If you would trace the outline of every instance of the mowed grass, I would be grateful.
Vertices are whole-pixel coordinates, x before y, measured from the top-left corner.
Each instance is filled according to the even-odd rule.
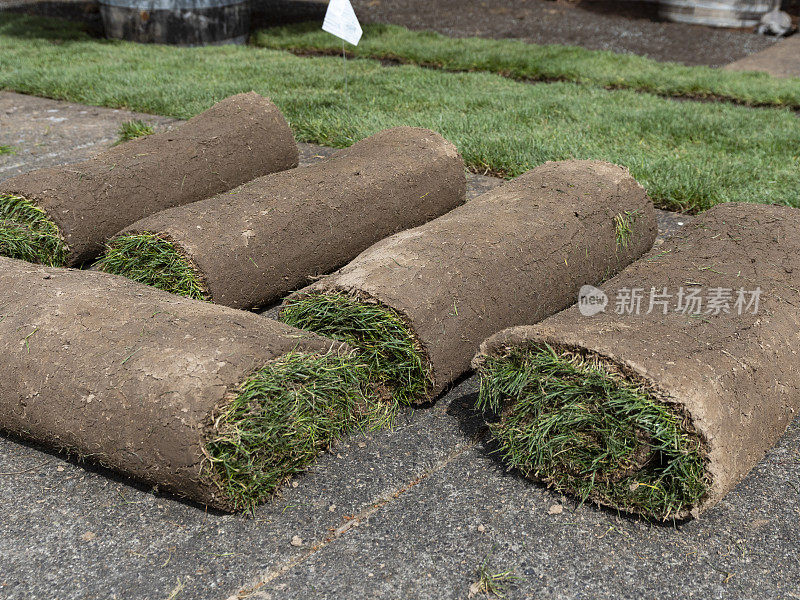
[[[477,407],[502,418],[490,424],[490,429],[499,444],[499,451],[509,466],[518,469],[526,476],[542,480],[559,491],[573,493],[583,501],[590,499],[614,507],[663,520],[672,518],[696,506],[706,493],[708,480],[700,440],[694,432],[685,430],[685,418],[657,399],[644,387],[608,370],[603,363],[566,351],[556,351],[547,346],[516,349],[505,356],[489,356],[481,369],[481,385]]]
[[[121,275],[138,282],[178,295],[200,300],[209,300],[209,296],[200,274],[174,243],[155,233],[149,232],[122,234],[106,244],[104,254],[96,264],[99,270],[109,273]]]
[[[431,31],[412,31],[400,26],[372,24],[364,26],[364,36],[358,46],[347,45],[347,51],[351,56],[384,59],[454,71],[485,71],[523,80],[546,81],[565,81],[592,84],[615,89],[628,89],[650,92],[660,95],[693,98],[716,98],[749,105],[778,106],[800,108],[800,79],[778,79],[764,73],[727,71],[706,67],[691,67],[676,63],[660,62],[636,55],[590,50],[573,46],[533,44],[513,39],[453,38]],[[252,43],[262,47],[300,52],[318,52],[341,53],[341,41],[320,29],[319,23],[306,23],[258,31],[253,35]]]
[[[720,202],[741,201],[800,206],[800,187],[796,186],[800,159],[800,120],[787,109],[755,109],[723,103],[678,102],[634,91],[610,91],[591,85],[564,83],[531,85],[488,73],[452,73],[412,66],[385,67],[375,60],[348,60],[348,95],[343,93],[342,60],[335,57],[302,58],[287,52],[248,47],[179,48],[91,39],[77,24],[16,15],[0,15],[0,88],[83,103],[188,118],[229,95],[254,90],[273,99],[289,120],[297,139],[341,148],[388,127],[407,125],[433,128],[456,144],[471,170],[516,176],[548,160],[601,159],[627,166],[660,207],[689,212],[700,211]]]
[[[392,426],[397,412],[397,405],[391,402],[383,402],[366,391],[368,375],[365,365],[352,356],[331,354],[322,356],[291,352],[257,372],[241,386],[236,397],[215,416],[206,433],[205,448],[209,468],[206,473],[220,488],[236,509],[251,509],[272,494],[288,479],[304,470],[336,439],[360,431],[373,431]]]
[[[359,351],[360,358],[366,363],[372,382],[391,391],[394,400],[400,404],[411,404],[429,399],[429,390],[433,384],[429,362],[410,327],[398,313],[375,302],[365,301],[343,293],[315,293],[289,298],[280,313],[280,320],[291,326],[311,331],[320,335],[345,342]]]

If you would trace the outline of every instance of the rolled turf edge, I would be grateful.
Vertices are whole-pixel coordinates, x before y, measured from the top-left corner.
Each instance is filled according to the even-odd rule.
[[[368,391],[369,381],[364,363],[351,354],[316,354],[290,352],[267,364],[249,378],[210,415],[202,449],[208,462],[204,465],[204,474],[222,492],[234,509],[250,509],[275,493],[282,484],[293,476],[302,472],[335,440],[360,431],[372,431],[393,425],[397,406],[382,400]]]
[[[394,402],[404,405],[415,403],[421,398],[429,397],[433,386],[432,369],[428,356],[405,317],[388,307],[362,294],[352,295],[341,293],[313,293],[297,297],[283,307],[280,318],[286,324],[345,342],[359,349],[360,358],[367,366],[365,376],[374,384],[390,391]]]
[[[481,380],[477,409],[499,416],[489,427],[508,466],[519,470],[524,476],[542,481],[559,491],[572,493],[582,501],[590,500],[665,520],[700,502],[709,487],[704,462],[706,451],[703,442],[680,407],[672,404],[646,381],[622,370],[621,366],[601,357],[570,348],[554,348],[546,344],[533,344],[524,348],[514,348],[504,355],[487,357],[480,368]]]
[[[198,202],[162,211],[130,225],[108,242],[100,268],[180,295],[187,292],[174,279],[161,277],[160,269],[166,263],[202,282],[204,297],[214,303],[245,309],[267,306],[315,277],[335,270],[372,244],[388,235],[426,222],[464,203],[466,184],[463,161],[454,145],[431,130],[398,126],[367,137],[321,161],[292,170],[257,178],[231,191]],[[168,253],[163,253],[163,240],[172,244]],[[165,261],[151,261],[154,255],[165,257]]]
[[[143,232],[123,235],[106,244],[104,253],[95,264],[96,269],[107,273],[121,275],[143,284],[178,295],[199,300],[209,300],[210,296],[202,273],[193,263],[190,257],[164,233]]]
[[[53,268],[0,256],[0,430],[81,457],[168,492],[226,511],[247,510],[272,495],[284,481],[305,469],[336,437],[392,425],[397,406],[388,397],[376,395],[365,374],[367,365],[345,345],[254,314],[176,296],[116,276],[98,272]]]
[[[50,266],[63,266],[66,262],[69,250],[56,224],[48,218],[46,212],[22,196],[10,194],[0,194],[0,256],[8,256],[31,262],[35,262]]]
[[[623,167],[596,161],[566,161],[545,164],[426,224],[399,233],[373,245],[340,270],[287,297],[283,302],[279,318],[288,324],[337,339],[359,349],[372,370],[371,377],[390,388],[400,403],[417,403],[431,400],[468,369],[480,342],[498,329],[544,318],[572,304],[583,284],[596,283],[622,269],[652,247],[656,232],[654,210],[646,192]]]
[[[0,181],[0,212],[12,212],[22,199],[47,216],[48,230],[55,228],[57,235],[64,243],[55,259],[44,263],[59,266],[78,266],[95,258],[102,250],[105,241],[128,225],[155,212],[204,199],[263,175],[296,167],[299,159],[298,149],[288,124],[273,102],[253,92],[228,97],[173,129],[137,138],[104,150],[91,159],[78,163],[39,169]],[[19,259],[49,258],[48,249],[35,250],[36,243],[52,243],[52,237],[32,236],[24,243],[19,241],[20,234],[31,220],[20,214],[22,220],[11,235],[6,224],[6,236],[18,241],[0,246],[0,251]]]
[[[728,203],[714,207],[599,288],[612,300],[605,311],[586,315],[577,304],[534,325],[512,327],[492,335],[482,345],[472,364],[481,374],[480,408],[486,410],[504,459],[524,475],[601,505],[658,520],[694,518],[717,503],[745,476],[777,440],[800,409],[800,369],[797,364],[799,322],[797,274],[800,270],[800,211],[792,208]],[[620,302],[636,289],[672,298],[654,308],[643,301],[639,312]],[[691,294],[702,304],[686,304]]]

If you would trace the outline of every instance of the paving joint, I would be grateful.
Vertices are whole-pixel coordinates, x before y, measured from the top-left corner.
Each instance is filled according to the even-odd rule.
[[[235,594],[231,596],[226,600],[239,600],[246,598],[253,600],[258,600],[260,589],[277,578],[284,575],[294,568],[299,566],[318,552],[337,541],[353,529],[369,521],[369,519],[389,504],[411,490],[434,474],[444,469],[455,460],[478,445],[484,437],[487,429],[483,427],[469,442],[457,445],[452,451],[419,474],[414,478],[393,491],[382,495],[375,499],[371,505],[349,519],[338,528],[334,529],[330,535],[317,542],[305,553],[286,562],[278,568],[277,566],[258,578],[253,584],[243,587]]]

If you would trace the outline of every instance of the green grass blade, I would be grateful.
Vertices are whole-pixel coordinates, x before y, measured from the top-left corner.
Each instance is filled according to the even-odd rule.
[[[106,246],[105,253],[97,263],[98,268],[104,272],[121,275],[138,282],[178,295],[201,300],[208,300],[209,296],[204,286],[202,276],[174,243],[155,233],[145,232],[134,234],[125,234],[111,240]]]
[[[426,356],[410,327],[398,313],[378,303],[360,300],[354,296],[338,293],[323,294],[315,293],[289,299],[281,313],[280,319],[290,325],[345,342],[359,350],[361,359],[367,364],[372,382],[390,389],[396,402],[404,405],[426,400],[432,385],[431,370]]]
[[[251,509],[272,494],[288,479],[306,469],[334,440],[358,431],[369,431],[392,426],[398,405],[379,400],[368,391],[366,366],[353,356],[328,354],[323,356],[292,352],[267,365],[247,380],[237,392],[235,397],[214,416],[205,445],[207,460],[205,475],[218,486],[238,509]]]
[[[28,200],[18,195],[0,194],[0,255],[50,266],[65,266],[67,258],[68,249],[57,226],[48,217],[44,211]]]
[[[490,413],[503,414],[500,419],[490,424],[490,429],[507,464],[527,476],[541,480],[564,492],[664,521],[698,504],[709,486],[702,445],[696,433],[686,429],[686,419],[672,407],[660,401],[642,384],[628,380],[599,361],[544,346],[515,350],[506,356],[487,358],[481,370],[481,384],[477,408]]]
[[[154,134],[154,128],[150,125],[140,120],[131,120],[126,122],[122,123],[118,131],[118,139],[113,145],[115,146],[128,141]]]
[[[739,201],[800,206],[799,168],[800,122],[792,111],[781,109],[755,109],[723,103],[679,102],[629,90],[609,91],[593,84],[559,83],[532,85],[485,72],[456,73],[410,66],[386,67],[376,60],[357,59],[348,62],[348,92],[345,96],[339,76],[342,61],[333,57],[304,58],[285,52],[252,47],[226,46],[186,48],[91,39],[77,24],[10,14],[0,14],[0,88],[73,101],[184,118],[192,116],[231,94],[253,90],[269,96],[288,118],[297,139],[341,148],[387,127],[406,125],[432,128],[455,143],[471,170],[515,176],[547,161],[574,158],[604,160],[627,166],[660,208],[696,213],[720,202]]]
[[[611,89],[627,89],[683,98],[711,98],[750,105],[800,108],[800,79],[778,79],[763,73],[726,71],[714,68],[657,61],[641,56],[586,49],[574,46],[554,45],[540,45],[512,39],[496,40],[476,37],[454,38],[430,31],[414,31],[395,25],[366,24],[359,46],[347,47],[350,54],[356,57],[396,60],[404,63],[432,67],[452,71],[478,71],[499,74],[519,80],[536,81],[564,81],[589,84]],[[341,53],[341,45],[336,38],[320,30],[318,23],[305,23],[257,31],[251,42],[265,48],[305,52]]]

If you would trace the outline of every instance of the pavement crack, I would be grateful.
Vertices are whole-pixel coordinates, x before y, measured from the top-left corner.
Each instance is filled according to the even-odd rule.
[[[445,468],[461,455],[477,446],[483,436],[479,434],[467,442],[457,445],[446,455],[424,470],[411,480],[396,488],[378,497],[360,512],[335,529],[331,530],[327,536],[315,542],[308,551],[272,568],[252,583],[241,588],[226,600],[239,600],[243,598],[255,600],[259,597],[261,589],[272,581],[300,565],[323,549],[337,541],[353,529],[369,521],[369,519],[387,505],[396,500],[427,479],[432,475]]]

